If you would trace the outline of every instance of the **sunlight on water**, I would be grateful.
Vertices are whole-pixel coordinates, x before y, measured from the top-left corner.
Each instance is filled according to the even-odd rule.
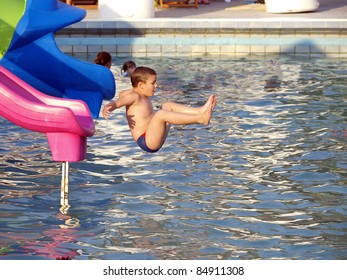
[[[211,93],[215,93],[218,101],[210,126],[174,126],[163,148],[157,154],[146,154],[139,149],[132,139],[124,117],[124,110],[112,113],[110,120],[96,119],[96,134],[88,140],[88,160],[70,165],[70,209],[68,215],[59,214],[60,164],[51,161],[50,153],[45,136],[19,128],[1,118],[0,157],[0,259],[49,259],[63,257],[80,259],[347,259],[346,177],[347,171],[346,127],[347,109],[347,60],[320,59],[304,60],[289,58],[204,58],[190,59],[166,58],[136,58],[136,64],[153,67],[158,73],[159,90],[153,101],[157,109],[165,101],[169,100],[201,107]],[[120,76],[120,66],[125,60],[115,59],[113,67],[118,91],[130,86],[129,80]]]

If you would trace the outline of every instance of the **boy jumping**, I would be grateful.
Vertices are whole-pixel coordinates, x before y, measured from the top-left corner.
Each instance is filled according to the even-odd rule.
[[[153,69],[146,67],[137,67],[131,76],[132,89],[122,91],[119,96],[119,99],[112,101],[103,107],[102,114],[105,119],[108,119],[109,113],[116,109],[126,106],[126,115],[129,127],[133,138],[142,150],[152,153],[157,152],[163,145],[167,137],[170,128],[170,124],[180,125],[195,124],[209,125],[213,110],[216,104],[216,97],[212,94],[207,101],[202,107],[196,108],[171,102],[164,103],[159,111],[154,112],[151,98],[154,94],[157,87],[156,81],[157,75]]]

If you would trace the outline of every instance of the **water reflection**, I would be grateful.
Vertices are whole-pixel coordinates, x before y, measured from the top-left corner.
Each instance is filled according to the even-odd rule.
[[[190,60],[141,58],[136,61],[138,65],[150,65],[158,71],[160,90],[154,100],[157,106],[167,99],[199,106],[210,93],[217,93],[218,103],[210,127],[190,126],[173,128],[162,150],[153,156],[143,153],[132,140],[124,116],[124,112],[115,113],[110,121],[97,120],[97,133],[88,143],[88,160],[83,162],[72,164],[70,172],[70,211],[68,217],[58,215],[59,203],[60,165],[50,161],[49,149],[44,136],[22,130],[1,119],[0,162],[0,219],[4,226],[0,229],[1,241],[0,258],[60,258],[65,257],[79,259],[259,259],[343,259],[347,256],[346,235],[346,167],[346,97],[347,83],[345,79],[347,60],[313,60],[223,58],[219,59],[199,58]],[[117,76],[119,71],[114,69],[119,88],[129,87],[129,81]],[[120,65],[124,61],[114,61]]]

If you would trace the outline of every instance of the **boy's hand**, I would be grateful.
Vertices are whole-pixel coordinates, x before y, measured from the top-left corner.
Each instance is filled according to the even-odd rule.
[[[108,120],[112,105],[110,104],[108,104],[104,106],[102,110],[102,114],[105,119]]]

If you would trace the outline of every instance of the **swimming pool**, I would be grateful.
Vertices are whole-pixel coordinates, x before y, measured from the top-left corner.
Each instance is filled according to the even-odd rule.
[[[0,259],[54,259],[62,256],[77,259],[319,259],[347,259],[347,203],[347,171],[346,127],[347,109],[347,60],[262,57],[201,57],[197,58],[134,58],[138,65],[150,66],[158,71],[159,90],[153,102],[158,105],[167,100],[201,106],[212,92],[216,94],[218,102],[209,128],[200,126],[173,127],[163,148],[157,154],[147,154],[141,151],[131,137],[122,112],[114,112],[108,121],[99,118],[96,122],[97,134],[89,139],[87,161],[70,164],[70,209],[68,215],[59,214],[60,178],[60,164],[51,161],[50,152],[44,135],[24,130],[1,118],[0,147]],[[115,59],[113,69],[119,90],[129,86],[129,80],[121,77],[118,69],[125,59]]]

